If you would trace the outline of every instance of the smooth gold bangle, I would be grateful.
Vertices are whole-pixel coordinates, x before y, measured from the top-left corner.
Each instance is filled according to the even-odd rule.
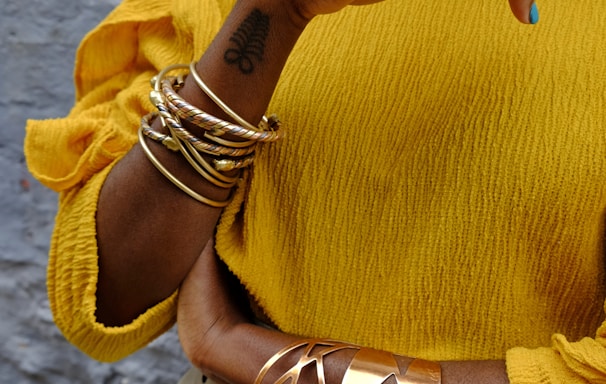
[[[224,201],[216,201],[203,196],[194,191],[182,182],[166,169],[154,155],[146,143],[142,128],[138,128],[138,138],[141,146],[144,152],[150,161],[158,170],[162,174],[176,186],[188,195],[197,201],[212,207],[222,208],[230,204],[231,198]]]
[[[151,113],[144,116],[141,120],[141,128],[145,136],[157,142],[162,144],[169,149],[175,152],[180,152],[180,144],[185,145],[189,151],[188,154],[192,156],[196,162],[200,164],[205,170],[217,179],[225,183],[234,184],[239,180],[239,176],[227,176],[218,171],[227,171],[238,168],[243,168],[253,163],[247,159],[253,157],[253,155],[236,160],[224,160],[230,162],[237,161],[237,165],[241,163],[243,165],[230,167],[226,166],[220,168],[214,167],[202,156],[198,152],[188,141],[181,142],[178,138],[173,138],[172,136],[162,134],[154,130],[151,126],[151,120],[159,115],[156,113]],[[214,159],[214,161],[223,161],[223,159]]]
[[[233,187],[238,182],[236,180],[229,182],[224,182],[215,177],[200,165],[192,155],[194,153],[198,152],[194,150],[190,153],[184,143],[176,137],[175,132],[169,127],[174,139],[177,143],[179,149],[188,162],[202,177],[216,186],[222,188],[228,189]],[[199,158],[202,159],[201,155]]]
[[[257,142],[249,140],[247,141],[232,141],[223,139],[208,132],[204,132],[204,138],[208,140],[227,147],[238,148],[245,148],[257,145]]]
[[[409,365],[405,374],[400,383],[403,384],[441,384],[441,367],[439,363],[431,361],[415,358]]]
[[[269,371],[280,359],[299,348],[303,348],[303,354],[295,366],[291,368],[277,379],[273,384],[297,383],[300,374],[303,369],[309,365],[315,364],[317,373],[318,383],[325,384],[323,357],[329,354],[340,350],[356,348],[350,344],[343,343],[336,341],[321,339],[304,339],[296,342],[284,348],[270,358],[265,364],[255,379],[254,384],[261,384]],[[318,346],[324,346],[325,348],[312,354],[312,350]]]
[[[253,141],[269,142],[278,140],[284,136],[284,131],[280,129],[281,124],[277,116],[273,115],[269,117],[264,116],[259,127],[255,127],[248,123],[247,124],[256,129],[250,129],[224,121],[204,112],[192,105],[188,103],[177,94],[172,87],[170,80],[164,78],[169,72],[181,69],[189,69],[191,65],[179,64],[174,64],[161,70],[158,75],[154,76],[151,81],[153,89],[150,98],[153,104],[157,105],[159,100],[163,99],[165,104],[177,114],[178,116],[187,120],[216,136],[228,133],[234,136],[241,137]],[[220,104],[217,104],[220,108],[225,107],[241,120],[245,121],[228,107],[204,84],[205,88],[208,89],[215,98],[208,96],[214,101],[219,100]],[[194,81],[197,73],[194,69]]]
[[[250,130],[256,131],[260,128],[253,125],[244,119],[235,112],[218,97],[206,84],[202,79],[198,73],[195,67],[195,61],[192,61],[189,66],[190,72],[196,83],[201,90],[218,106],[238,124]],[[262,122],[265,123],[267,122],[267,116],[262,116]]]
[[[239,180],[241,178],[236,176],[232,177],[225,175],[220,172],[227,172],[236,169],[242,169],[251,165],[254,160],[254,154],[235,159],[212,159],[212,165],[194,149],[192,145],[187,142],[184,142],[196,160],[210,173],[219,179],[225,182],[231,182]]]
[[[253,384],[261,384],[270,370],[276,363],[295,350],[301,349],[302,353],[297,363],[280,376],[273,384],[297,383],[302,370],[310,365],[315,364],[318,384],[325,384],[324,357],[336,351],[349,349],[357,351],[351,361],[349,366],[344,375],[341,384],[382,384],[389,378],[394,378],[397,384],[441,384],[441,369],[439,363],[414,358],[405,375],[401,375],[397,361],[392,353],[331,340],[321,339],[304,339],[296,342],[284,348],[270,358],[262,368]]]

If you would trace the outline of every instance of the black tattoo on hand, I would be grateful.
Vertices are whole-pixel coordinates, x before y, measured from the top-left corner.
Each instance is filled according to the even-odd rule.
[[[224,54],[224,60],[229,64],[233,64],[237,65],[241,72],[248,75],[254,71],[255,61],[262,61],[265,47],[265,43],[269,30],[269,16],[255,8],[247,18],[243,22],[229,40],[234,44],[234,47],[227,49]]]

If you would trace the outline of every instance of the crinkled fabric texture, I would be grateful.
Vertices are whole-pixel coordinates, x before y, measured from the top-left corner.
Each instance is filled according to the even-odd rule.
[[[128,151],[137,140],[136,130],[142,115],[153,109],[148,99],[150,78],[161,68],[177,62],[188,62],[201,54],[212,39],[228,11],[227,4],[221,8],[213,0],[192,2],[174,1],[137,1],[127,0],[118,7],[95,29],[86,36],[78,50],[75,68],[76,104],[66,118],[28,122],[25,149],[29,169],[35,177],[48,187],[60,193],[60,202],[51,246],[48,273],[48,292],[55,321],[68,340],[96,359],[107,361],[117,360],[144,346],[172,326],[176,315],[176,293],[137,318],[133,323],[123,327],[107,327],[95,321],[95,294],[98,271],[95,215],[99,191],[112,166]]]
[[[606,206],[606,32],[606,3],[586,1],[541,4],[541,23],[532,27],[516,23],[503,1],[481,0],[476,4],[412,1],[388,1],[368,7],[356,7],[314,20],[291,55],[269,108],[280,115],[289,133],[285,141],[260,148],[250,182],[225,210],[217,230],[216,249],[275,324],[284,331],[312,337],[331,337],[427,359],[506,359],[512,383],[606,383],[606,327],[604,323],[604,217]],[[196,58],[209,43],[232,4],[185,0],[145,2],[127,1],[83,41],[76,65],[77,103],[68,118],[29,123],[25,149],[31,170],[39,179],[62,194],[49,268],[49,291],[56,320],[71,341],[98,359],[112,360],[138,349],[173,323],[174,295],[125,327],[108,329],[94,322],[94,294],[97,270],[94,212],[99,189],[111,166],[133,145],[139,117],[151,108],[146,100],[149,78],[159,67]]]

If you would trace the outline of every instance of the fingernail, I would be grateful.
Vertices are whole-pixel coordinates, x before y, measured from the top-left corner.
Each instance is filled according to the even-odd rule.
[[[538,9],[536,5],[536,3],[533,3],[530,9],[529,18],[529,23],[532,24],[536,24],[539,20],[539,16]]]

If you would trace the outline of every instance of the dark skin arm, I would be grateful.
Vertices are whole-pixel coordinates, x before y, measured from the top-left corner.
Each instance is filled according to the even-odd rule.
[[[202,369],[204,373],[221,382],[239,384],[252,383],[267,360],[281,349],[302,338],[257,326],[250,322],[247,315],[241,311],[241,292],[237,283],[216,256],[211,241],[183,283],[180,293],[178,311],[178,332],[184,351],[193,364]],[[509,382],[506,374],[504,361],[442,361],[442,384],[505,384]],[[340,383],[343,376],[355,352],[347,350],[333,353],[325,357],[325,370],[327,383]],[[276,372],[283,373],[297,362],[298,356],[293,355],[289,361],[272,371],[264,383],[274,382],[277,378]],[[413,359],[403,356],[395,356],[402,373]],[[315,377],[311,374],[301,378],[300,383],[316,383]]]
[[[156,170],[143,153],[139,145],[135,146],[111,171],[101,191],[98,207],[97,222],[100,268],[97,295],[97,320],[110,326],[127,324],[150,307],[166,298],[176,290],[211,236],[220,214],[220,209],[209,207],[194,200],[175,187]],[[214,41],[197,64],[198,71],[210,88],[244,118],[251,122],[258,121],[264,113],[285,61],[307,21],[294,8],[285,6],[290,3],[271,0],[257,0],[238,3]],[[256,64],[253,73],[244,73],[235,65],[228,65],[224,60],[224,53],[231,45],[229,38],[253,8],[261,7],[276,21],[265,43],[262,65]],[[167,169],[195,191],[216,200],[224,200],[229,195],[229,191],[218,188],[203,180],[181,156],[167,150],[156,143],[149,142],[150,148]],[[221,110],[196,87],[189,78],[180,94],[188,101],[209,113],[225,118]],[[154,129],[161,130],[156,120]]]
[[[123,325],[130,322],[148,308],[168,297],[179,285],[210,237],[221,211],[199,203],[184,194],[168,181],[151,165],[139,146],[135,145],[131,151],[116,165],[109,175],[100,194],[97,217],[97,237],[99,248],[99,274],[97,292],[97,320],[109,326]],[[337,11],[350,4],[369,4],[378,0],[254,0],[238,3],[216,38],[197,64],[197,68],[206,82],[223,100],[248,121],[259,121],[267,106],[286,60],[298,38],[310,20],[317,15]],[[259,8],[272,19],[262,61],[257,62],[252,73],[244,73],[233,65],[226,65],[224,54],[230,46],[229,38],[253,8]],[[199,177],[181,156],[169,152],[154,143],[150,143],[153,152],[171,172],[199,193],[217,200],[225,199],[230,191],[218,189]],[[188,80],[180,94],[191,103],[212,114],[226,119],[221,110]],[[514,15],[522,22],[527,22],[531,0],[509,0]],[[161,129],[155,121],[155,129]]]
[[[201,272],[196,261],[211,237],[221,210],[198,203],[177,189],[155,170],[137,144],[112,170],[102,189],[98,206],[97,223],[100,268],[97,295],[97,320],[106,325],[113,326],[127,324],[150,307],[166,298],[177,289],[191,269],[190,277],[184,286],[186,293]],[[248,121],[258,121],[266,109],[282,69],[296,41],[310,20],[318,14],[334,12],[357,2],[350,0],[253,0],[238,2],[219,34],[195,66],[207,83],[228,104]],[[229,376],[234,362],[237,355],[245,350],[242,343],[251,348],[246,356],[257,356],[237,376],[228,378],[233,382],[250,382],[268,357],[296,338],[254,326],[245,321],[229,322],[228,327],[218,323],[201,333],[197,321],[203,321],[208,314],[197,310],[187,303],[195,299],[183,294],[180,306],[180,323],[189,322],[182,334],[186,350],[191,359],[221,376]],[[225,64],[224,53],[230,46],[229,38],[254,8],[260,9],[271,21],[262,60],[256,63],[253,72],[245,73],[236,66]],[[469,382],[507,383],[503,362],[448,362],[443,365],[445,383]],[[153,152],[171,172],[199,193],[217,200],[225,199],[230,191],[218,189],[200,178],[182,157],[150,142]],[[201,93],[191,81],[187,81],[180,95],[191,103],[212,114],[226,118],[214,103]],[[199,359],[197,353],[218,335],[225,336],[227,351],[235,352],[224,356],[214,355],[218,360],[211,363]],[[529,0],[509,0],[513,11],[519,21],[528,22]],[[339,378],[350,359],[344,354],[341,359],[336,354],[331,378]],[[197,290],[196,299],[213,298],[213,292],[222,287],[217,286]],[[400,365],[405,368],[410,358],[400,357]],[[371,0],[361,0],[358,4],[375,2]]]

